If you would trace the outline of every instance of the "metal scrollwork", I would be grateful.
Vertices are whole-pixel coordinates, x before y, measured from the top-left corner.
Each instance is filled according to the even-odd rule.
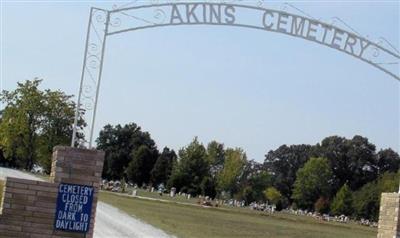
[[[399,54],[400,54],[400,51],[389,42],[386,38],[382,37],[380,37],[379,40],[380,43],[381,41],[383,46],[384,43],[392,49]]]
[[[106,19],[107,18],[103,15],[105,14],[96,14],[95,20],[96,18],[97,23],[105,23]],[[100,11],[95,11],[95,13],[97,13]]]
[[[333,27],[336,27],[336,25],[338,21],[336,17],[332,17],[330,20],[329,24]]]
[[[94,43],[92,43],[90,44],[88,50],[89,48],[89,51],[93,53],[93,52],[97,52],[98,50],[98,45]]]
[[[363,36],[343,20],[337,17],[333,17],[327,22],[323,22],[290,3],[285,3],[276,6],[281,9],[270,9],[264,8],[265,2],[261,0],[250,1],[234,0],[225,0],[217,1],[213,0],[178,1],[149,0],[149,5],[136,4],[139,0],[135,0],[119,6],[114,5],[110,11],[92,7],[89,20],[80,88],[75,119],[72,146],[74,146],[76,133],[78,129],[77,122],[82,117],[87,124],[79,134],[90,135],[89,140],[83,143],[90,148],[92,141],[98,94],[101,78],[106,37],[140,29],[182,25],[218,25],[244,27],[278,33],[318,43],[347,54],[360,60],[382,71],[400,81],[398,69],[393,70],[386,66],[393,65],[397,66],[400,59],[400,52],[388,41],[382,37],[376,42],[371,41],[368,36]],[[292,27],[278,28],[281,20],[286,21],[283,25],[291,24]],[[242,16],[248,16],[254,11],[254,16],[245,18]],[[317,28],[323,31],[323,34],[317,34]],[[311,32],[315,33],[311,35],[307,35]],[[341,37],[345,40],[340,42]]]
[[[374,47],[373,50],[372,56],[376,58],[379,57],[380,53],[380,51],[378,47]]]
[[[166,14],[165,14],[164,10],[163,10],[159,8],[154,10],[154,14],[153,18],[157,21],[158,24],[163,24],[165,22],[166,18]]]
[[[285,11],[285,13],[288,9],[288,4],[287,3],[283,3],[280,7],[281,12],[282,11]]]
[[[262,0],[258,0],[260,1],[257,1],[255,5],[258,7],[263,7],[264,3],[264,1]]]
[[[376,58],[380,56],[380,49],[378,47],[374,47],[373,50],[374,51],[372,55]],[[379,40],[376,44],[377,46],[381,46],[383,45],[383,41],[381,40]]]
[[[118,17],[114,17],[110,19],[110,26],[115,27],[120,27],[121,25],[122,20]]]
[[[104,43],[106,31],[106,24],[108,24],[108,11],[96,8],[92,8],[90,13],[84,58],[84,60],[81,78],[81,84],[78,97],[78,102],[75,114],[75,117],[73,139],[71,145],[74,146],[76,139],[76,134],[82,134],[86,136],[91,134],[93,127],[93,123],[90,123],[95,112],[96,99],[99,81],[101,74],[101,67],[104,50]],[[91,147],[91,139],[86,137],[85,140],[80,141],[79,147]],[[78,128],[77,123],[81,119],[87,122],[87,126]]]

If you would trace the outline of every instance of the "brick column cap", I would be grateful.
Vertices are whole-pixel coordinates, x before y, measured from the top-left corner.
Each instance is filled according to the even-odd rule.
[[[391,193],[382,193],[382,196],[389,197],[399,197],[400,195],[399,193],[393,192]]]
[[[92,149],[80,148],[73,147],[67,146],[62,146],[58,145],[53,148],[53,152],[58,151],[74,151],[80,153],[84,153],[89,155],[93,155],[98,154],[102,156],[104,156],[105,152],[101,150]]]

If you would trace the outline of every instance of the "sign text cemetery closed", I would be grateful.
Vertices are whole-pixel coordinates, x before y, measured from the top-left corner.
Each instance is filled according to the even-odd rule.
[[[81,232],[85,233],[89,230],[94,189],[92,186],[89,186],[73,184],[60,183],[58,190],[57,204],[56,209],[56,213],[54,225],[54,228],[58,230]]]

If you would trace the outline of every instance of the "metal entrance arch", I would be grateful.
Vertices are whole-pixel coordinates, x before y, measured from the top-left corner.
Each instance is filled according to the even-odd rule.
[[[178,3],[168,3],[136,6],[111,10],[107,10],[96,8],[91,8],[89,20],[81,79],[75,116],[71,146],[78,144],[83,147],[91,148],[93,141],[93,131],[95,123],[97,104],[102,73],[106,41],[108,37],[126,32],[150,28],[170,26],[193,25],[230,26],[249,28],[279,33],[311,41],[339,51],[358,59],[385,73],[396,80],[400,81],[399,63],[400,59],[400,52],[382,37],[378,42],[373,42],[357,33],[348,31],[333,24],[325,23],[308,16],[303,16],[280,10],[269,9],[257,6],[228,3],[202,2]],[[81,117],[88,123],[86,128],[80,128],[85,136],[89,136],[89,141],[77,141],[77,124]]]

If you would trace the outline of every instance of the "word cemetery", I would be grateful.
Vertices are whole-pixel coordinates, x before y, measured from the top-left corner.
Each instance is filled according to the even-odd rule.
[[[90,186],[78,185],[61,183],[59,186],[58,192],[56,212],[55,221],[55,229],[78,232],[87,232],[89,229],[91,210],[92,207],[93,193],[94,188]]]
[[[252,24],[252,27],[259,28],[269,31],[273,31],[291,35],[303,38],[338,49],[361,59],[365,50],[372,45],[363,38],[336,28],[330,25],[309,19],[301,16],[289,14],[284,12],[266,9],[261,9],[257,8],[258,14],[258,24]],[[169,23],[173,25],[186,24],[203,24],[234,25],[241,26],[248,25],[238,16],[244,12],[238,12],[237,8],[244,8],[233,5],[225,4],[189,3],[184,4],[173,4],[171,10]]]

